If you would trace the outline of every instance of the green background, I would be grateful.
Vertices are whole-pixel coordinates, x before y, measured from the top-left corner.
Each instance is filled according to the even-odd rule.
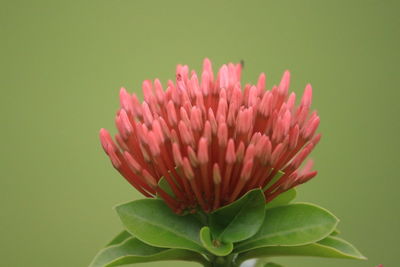
[[[352,242],[370,259],[366,262],[305,258],[278,259],[281,263],[295,267],[374,266],[382,262],[386,266],[398,266],[400,229],[399,200],[399,99],[400,22],[398,1],[136,1],[132,0],[84,1],[2,1],[0,7],[0,117],[1,121],[0,248],[0,266],[32,267],[55,266],[59,267],[86,266],[96,253],[122,227],[112,207],[117,204],[141,197],[112,167],[101,149],[97,131],[102,127],[115,131],[113,119],[118,105],[118,92],[121,85],[139,93],[142,80],[159,77],[163,82],[173,77],[176,63],[185,63],[198,70],[204,57],[209,57],[217,67],[228,61],[245,61],[244,82],[255,82],[259,72],[266,72],[268,87],[277,83],[286,68],[292,71],[292,89],[299,94],[309,81],[314,87],[314,107],[320,112],[323,140],[313,154],[319,174],[313,181],[301,187],[298,199],[320,204],[335,213],[341,220],[342,236]],[[162,266],[196,266],[190,264],[165,262]],[[139,266],[161,266],[156,263]]]

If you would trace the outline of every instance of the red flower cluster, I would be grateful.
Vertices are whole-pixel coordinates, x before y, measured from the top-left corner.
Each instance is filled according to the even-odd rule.
[[[243,91],[240,81],[242,66],[238,64],[223,65],[215,78],[210,60],[205,59],[200,82],[195,71],[189,72],[188,66],[177,65],[175,82],[169,80],[165,91],[158,79],[143,82],[144,101],[141,105],[135,94],[131,95],[123,87],[120,92],[121,107],[116,115],[116,124],[119,133],[115,135],[116,145],[105,128],[100,130],[101,143],[115,168],[140,192],[147,197],[161,196],[175,213],[180,213],[184,210],[195,211],[196,207],[209,212],[234,201],[251,189],[262,188],[268,202],[284,191],[303,183],[314,177],[317,172],[312,170],[313,163],[310,159],[301,170],[299,167],[320,140],[320,134],[315,134],[320,121],[316,112],[310,112],[312,93],[311,85],[307,85],[300,103],[297,107],[295,93],[288,94],[291,74],[286,70],[279,85],[266,91],[265,75],[261,74],[256,85],[245,84]],[[167,193],[158,183],[163,176],[174,194]]]

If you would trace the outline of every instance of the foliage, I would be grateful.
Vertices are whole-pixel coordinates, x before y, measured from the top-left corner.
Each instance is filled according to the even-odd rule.
[[[255,189],[247,193],[235,202],[221,208],[209,214],[199,212],[195,214],[178,215],[174,213],[159,199],[143,199],[134,201],[117,206],[116,210],[125,228],[123,232],[117,235],[94,259],[89,267],[107,267],[146,262],[172,260],[180,260],[197,262],[204,266],[239,266],[248,259],[262,259],[265,266],[281,266],[264,259],[279,256],[309,256],[331,258],[356,259],[366,259],[353,245],[336,236],[340,233],[336,229],[339,220],[330,212],[316,205],[307,203],[290,203],[296,195],[295,190],[290,190],[273,201],[265,204],[264,195],[260,189]]]

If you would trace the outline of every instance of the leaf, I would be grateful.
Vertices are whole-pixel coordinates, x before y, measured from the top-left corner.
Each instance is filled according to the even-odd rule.
[[[336,236],[340,234],[341,233],[340,230],[336,229],[333,231],[332,232],[330,235],[332,236]]]
[[[298,246],[277,246],[265,247],[252,250],[239,255],[237,259],[237,263],[241,263],[249,259],[269,257],[278,256],[308,256],[319,257],[332,258],[355,259],[366,259],[355,247],[346,241],[337,237],[329,236],[321,240],[316,243]]]
[[[279,206],[285,205],[289,203],[296,197],[297,193],[295,188],[293,188],[279,195],[274,199],[266,204],[266,208],[268,209]]]
[[[170,249],[153,247],[148,245],[133,237],[132,237],[119,244],[108,247],[100,251],[93,260],[89,267],[107,267],[138,263],[167,260],[178,260],[195,261],[203,264],[206,260],[199,254],[191,251],[178,249]]]
[[[276,174],[263,189],[264,192],[266,190],[271,186],[277,181],[284,175],[284,172],[280,171],[279,170]]]
[[[116,210],[120,217],[122,222],[128,231],[143,242],[153,246],[168,248],[177,248],[186,249],[202,253],[205,251],[201,244],[199,237],[199,232],[202,226],[194,217],[188,216],[180,216],[172,212],[165,204],[162,200],[156,199],[142,199],[117,206]]]
[[[167,180],[163,177],[159,180],[158,185],[161,189],[162,189],[168,194],[173,197],[175,197],[175,196]]]
[[[259,231],[250,239],[242,242],[237,245],[234,252],[242,252],[261,247],[272,246],[289,246],[302,245],[319,241],[329,235],[337,226],[338,220],[335,216],[326,210],[315,205],[304,203],[296,203],[277,207],[267,210],[264,221]]]
[[[210,228],[206,226],[201,229],[200,234],[200,239],[203,245],[207,250],[215,255],[220,256],[224,256],[228,255],[232,252],[233,248],[233,244],[230,242],[226,243],[218,240],[213,240],[211,235]]]
[[[359,259],[366,259],[366,257],[361,254],[353,245],[346,241],[338,237],[334,236],[330,236],[326,238],[317,242],[320,246],[328,247],[329,248],[333,248],[338,251],[347,256],[350,258]]]
[[[236,242],[248,239],[258,231],[264,220],[265,208],[265,200],[263,192],[259,189],[255,189],[248,192],[238,200],[213,212],[210,216],[210,225],[213,235],[219,240],[223,242]]]
[[[120,243],[133,236],[130,233],[124,230],[124,231],[121,232],[115,237],[107,244],[107,247],[113,245],[120,244]]]

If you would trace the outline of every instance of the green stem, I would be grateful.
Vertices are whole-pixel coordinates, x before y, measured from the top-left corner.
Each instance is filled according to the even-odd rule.
[[[234,259],[234,254],[229,255],[224,257],[216,257],[212,260],[211,265],[213,267],[237,267],[240,265],[235,264]]]

